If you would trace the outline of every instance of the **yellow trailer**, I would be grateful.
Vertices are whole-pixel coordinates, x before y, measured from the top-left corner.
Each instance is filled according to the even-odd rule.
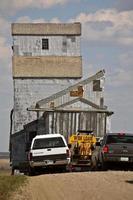
[[[93,132],[94,131],[80,130],[76,133],[72,134],[69,139],[70,156],[71,158],[70,166],[71,170],[76,171],[80,171],[88,169],[90,169],[91,165],[91,158],[92,154],[95,149],[96,143],[96,138]]]

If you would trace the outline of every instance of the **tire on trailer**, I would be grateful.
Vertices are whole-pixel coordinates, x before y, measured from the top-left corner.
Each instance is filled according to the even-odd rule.
[[[96,157],[93,157],[93,159],[91,159],[91,168],[90,166],[91,171],[97,171],[98,169],[98,161]]]

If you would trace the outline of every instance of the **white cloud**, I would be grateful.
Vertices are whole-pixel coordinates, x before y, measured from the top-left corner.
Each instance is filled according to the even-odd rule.
[[[39,8],[43,7],[44,8],[48,8],[58,4],[63,4],[69,1],[67,0],[37,0],[39,1],[34,0],[32,1],[34,6],[35,7],[39,7]]]
[[[34,20],[27,16],[23,16],[23,17],[18,18],[16,22],[19,23],[49,23],[47,22],[52,23],[61,23],[61,21],[57,18],[56,17],[51,19],[52,20],[46,20],[43,18],[38,18]]]
[[[113,9],[109,10],[110,9],[106,10],[100,10],[94,13],[87,14],[83,13],[80,13],[75,19],[71,19],[67,22],[71,22],[80,21],[82,24],[82,37],[86,40],[90,42],[97,43],[111,44],[118,45],[129,46],[133,45],[133,22],[132,17],[133,19],[133,11],[129,11],[119,12],[117,10]],[[25,22],[40,23],[51,22],[56,23],[60,23],[61,21],[57,18],[56,17],[48,21],[42,18],[34,20],[32,20],[27,16],[25,16],[18,19],[17,22]]]
[[[130,70],[127,71],[122,69],[122,71],[121,69],[115,78],[114,81],[119,85],[123,85],[124,86],[129,85],[133,85],[133,71],[132,70],[128,71]]]
[[[120,10],[133,10],[133,1],[131,0],[118,0],[116,4],[116,7]]]
[[[23,16],[18,18],[17,18],[16,22],[19,23],[31,23],[31,20],[29,16]]]
[[[119,56],[119,61],[122,67],[123,66],[126,70],[128,68],[129,69],[133,69],[133,50],[129,50],[131,51],[127,51]]]
[[[124,53],[119,55],[118,58],[119,63],[119,67],[116,67],[115,71],[113,75],[114,76],[110,76],[110,85],[117,87],[121,87],[119,86],[126,87],[132,87],[133,89],[133,58],[132,54],[133,56],[133,51],[129,50],[131,51],[128,51]]]
[[[89,40],[87,41],[102,43],[100,42],[108,43],[112,43],[122,45],[133,45],[133,11],[128,11],[118,12],[117,10],[113,9],[108,9],[106,10],[100,10],[94,13],[90,13],[88,14],[84,13],[80,13],[75,19],[69,20],[72,21],[79,21],[82,23],[83,35],[84,39]]]
[[[3,27],[0,30],[0,57],[1,63],[0,61],[0,66],[3,67],[3,65],[9,63],[9,60],[11,56],[11,45],[9,44],[10,36],[10,22],[1,17],[0,20],[0,27]]]
[[[49,21],[52,23],[61,23],[61,19],[60,21],[57,17],[53,18]]]
[[[0,28],[1,26],[0,31],[0,35],[3,36],[7,35],[8,34],[9,36],[10,30],[10,25],[9,21],[8,21],[2,17],[0,17]]]
[[[26,8],[42,8],[46,9],[56,5],[62,5],[66,3],[71,0],[25,0],[27,1],[19,0],[11,0],[13,1],[7,0],[1,0],[0,3],[0,10],[3,15],[12,14],[16,13],[16,12]]]
[[[117,88],[127,88],[128,91],[131,86],[133,89],[133,71],[132,69],[117,68],[115,71],[108,75],[107,82],[108,82],[108,86],[110,86],[114,88],[114,87]]]

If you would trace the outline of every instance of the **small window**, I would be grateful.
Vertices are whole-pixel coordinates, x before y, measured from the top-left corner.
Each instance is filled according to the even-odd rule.
[[[67,45],[67,41],[63,41],[63,46],[66,47]]]
[[[44,50],[48,50],[49,48],[49,46],[48,39],[42,39],[42,49]]]
[[[93,91],[97,92],[98,90],[99,92],[102,91],[102,89],[100,85],[100,80],[93,80]]]

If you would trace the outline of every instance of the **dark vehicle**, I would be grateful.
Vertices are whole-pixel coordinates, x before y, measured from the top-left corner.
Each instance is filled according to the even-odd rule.
[[[106,170],[112,166],[115,167],[120,164],[120,166],[125,165],[131,167],[133,170],[133,134],[123,133],[108,133],[110,134],[106,134],[103,139],[100,143],[100,147],[98,151],[97,165],[97,169],[99,167],[101,167],[102,170]]]

